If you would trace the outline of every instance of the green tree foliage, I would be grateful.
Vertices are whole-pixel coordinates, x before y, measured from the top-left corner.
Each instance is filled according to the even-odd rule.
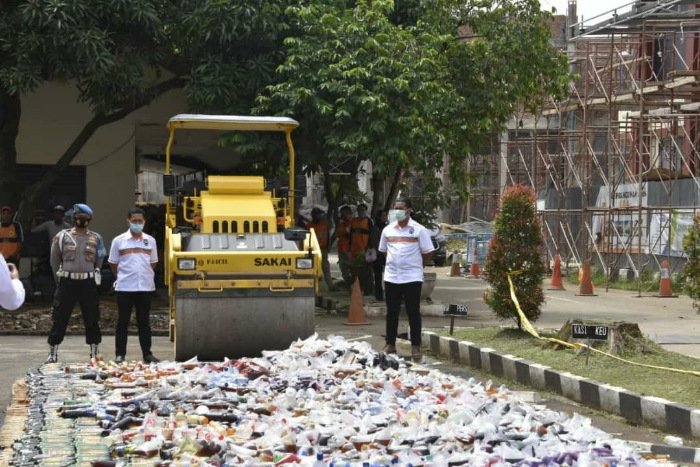
[[[279,79],[259,100],[259,112],[293,115],[301,121],[299,153],[310,169],[329,175],[333,168],[350,161],[354,162],[353,176],[362,161],[371,160],[373,173],[381,178],[400,178],[402,171],[417,173],[424,179],[433,178],[443,169],[445,155],[449,155],[450,187],[442,187],[440,183],[424,183],[435,189],[427,196],[441,200],[467,195],[463,160],[483,137],[500,130],[516,110],[538,108],[546,94],[560,95],[567,85],[565,57],[551,48],[549,31],[545,22],[548,14],[541,12],[537,0],[501,1],[478,0],[458,1],[446,0],[397,2],[398,7],[390,0],[331,1],[311,2],[287,10],[294,31],[285,39],[286,59],[278,69]],[[395,194],[393,190],[382,203],[386,206]]]
[[[329,174],[339,167],[351,168],[345,181],[326,177],[326,193],[343,193],[364,160],[371,160],[376,183],[389,178],[393,187],[384,204],[390,201],[406,171],[433,179],[443,168],[443,160],[448,154],[451,186],[430,182],[435,200],[467,196],[463,160],[484,135],[500,130],[515,110],[537,107],[545,94],[560,95],[566,83],[566,59],[549,47],[549,31],[537,0],[390,0],[285,0],[278,2],[239,0],[48,0],[0,1],[0,185],[0,197],[8,201],[21,200],[28,208],[70,163],[98,128],[120,119],[172,89],[184,86],[192,111],[248,114],[259,90],[267,88],[258,101],[258,112],[291,115],[303,123],[298,135],[300,165]],[[68,148],[56,154],[56,167],[38,184],[19,193],[15,186],[16,140],[23,96],[48,80],[69,80],[77,85],[81,100],[89,105],[94,115]]]
[[[510,294],[508,279],[509,273],[514,284],[517,298],[524,313],[528,320],[535,321],[540,315],[540,307],[544,300],[542,286],[545,270],[542,260],[544,243],[536,213],[536,197],[531,188],[521,185],[514,185],[505,190],[501,199],[501,205],[495,220],[495,233],[490,243],[485,265],[487,273],[486,278],[491,287],[485,295],[485,301],[500,318],[505,319],[510,318],[515,320],[520,329],[522,324]]]
[[[693,300],[693,306],[699,314],[700,312],[700,216],[695,216],[693,224],[683,239],[683,247],[684,251],[687,256],[687,262],[683,272],[682,282],[684,290]]]
[[[262,87],[270,83],[276,67],[283,59],[282,40],[288,25],[284,20],[285,3],[239,0],[216,1],[180,0],[135,0],[125,1],[103,0],[41,0],[0,2],[0,114],[0,195],[5,200],[20,200],[27,208],[58,177],[98,128],[122,118],[172,89],[184,88],[193,111],[249,113],[254,98]],[[67,80],[77,85],[80,100],[89,105],[93,116],[66,151],[56,153],[56,165],[38,184],[24,189],[20,196],[15,186],[16,149],[14,143],[17,135],[22,96],[49,80]]]

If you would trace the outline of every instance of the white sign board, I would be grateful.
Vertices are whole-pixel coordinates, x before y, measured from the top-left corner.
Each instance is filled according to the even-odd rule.
[[[639,212],[630,209],[620,212],[612,210],[610,215],[606,214],[594,214],[593,219],[593,233],[595,237],[600,232],[600,239],[598,247],[601,252],[619,252],[626,251],[633,253],[639,253],[639,236],[641,231],[641,245],[642,253],[649,253],[649,242],[647,212],[643,211],[641,217],[641,228]],[[642,183],[641,188],[641,197],[639,192],[640,184],[622,184],[617,186],[614,193],[610,193],[607,186],[602,186],[598,193],[596,208],[632,208],[640,206],[647,207],[647,183]]]

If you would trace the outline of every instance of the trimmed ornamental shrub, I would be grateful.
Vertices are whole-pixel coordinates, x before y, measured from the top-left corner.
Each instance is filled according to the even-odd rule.
[[[700,216],[695,216],[693,224],[683,239],[683,249],[687,256],[687,262],[682,275],[683,279],[682,282],[684,291],[693,299],[693,306],[698,313],[700,313]]]
[[[530,188],[523,185],[514,185],[505,190],[501,198],[499,211],[495,217],[494,235],[490,243],[485,265],[487,273],[486,279],[490,286],[484,296],[485,301],[499,318],[516,320],[518,328],[522,327],[521,319],[511,298],[508,277],[510,272],[517,298],[526,317],[531,321],[537,320],[541,314],[540,307],[544,300],[542,285],[545,269],[542,259],[544,243],[536,213],[536,195]]]

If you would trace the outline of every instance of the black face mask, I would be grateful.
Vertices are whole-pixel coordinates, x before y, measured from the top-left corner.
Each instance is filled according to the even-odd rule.
[[[81,228],[83,228],[87,227],[90,221],[88,219],[76,218],[75,221],[75,225]]]

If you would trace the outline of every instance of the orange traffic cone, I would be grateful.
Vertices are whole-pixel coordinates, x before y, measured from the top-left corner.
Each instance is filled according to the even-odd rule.
[[[351,298],[348,316],[348,320],[343,324],[348,325],[366,325],[370,323],[366,320],[366,315],[363,304],[363,300],[359,282],[359,278],[356,277],[352,287]]]
[[[584,260],[581,270],[580,276],[579,291],[578,296],[597,296],[593,292],[593,285],[591,279],[591,275],[590,260]]]
[[[478,262],[477,250],[476,247],[475,247],[471,265],[470,268],[470,277],[473,278],[479,278],[480,276],[480,266]]]
[[[461,254],[460,254],[456,252],[454,253],[453,254],[452,263],[450,273],[450,277],[457,277],[461,276],[461,269],[460,265],[461,259]]]
[[[551,286],[548,290],[565,290],[562,281],[561,269],[560,262],[560,256],[557,254],[555,257],[554,264],[551,281]]]
[[[670,276],[670,268],[668,260],[663,260],[661,264],[660,275],[660,285],[658,297],[665,298],[675,298],[679,296],[672,294],[672,288]]]

